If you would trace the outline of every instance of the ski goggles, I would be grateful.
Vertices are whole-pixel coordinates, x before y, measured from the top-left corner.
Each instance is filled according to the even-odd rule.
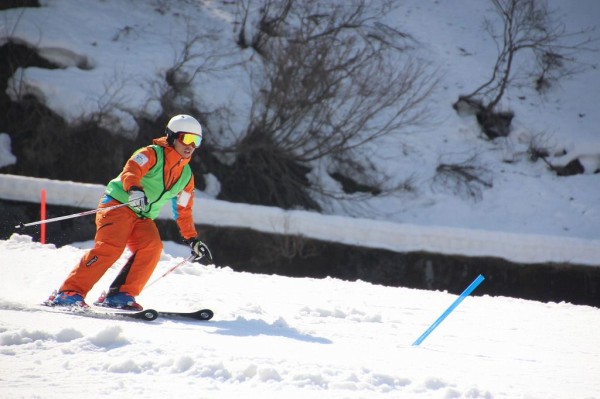
[[[177,140],[181,143],[185,145],[192,145],[196,148],[200,146],[202,140],[202,136],[194,133],[179,132],[177,138]]]

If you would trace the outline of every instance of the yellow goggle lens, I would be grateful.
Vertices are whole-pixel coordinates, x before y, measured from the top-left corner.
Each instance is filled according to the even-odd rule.
[[[203,138],[199,135],[191,133],[179,133],[178,137],[178,141],[185,145],[194,145],[195,147],[199,147],[201,143],[202,139]]]

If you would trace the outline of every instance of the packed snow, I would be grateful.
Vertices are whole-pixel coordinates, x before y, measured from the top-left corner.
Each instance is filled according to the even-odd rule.
[[[162,399],[167,397],[228,398],[522,398],[600,398],[600,350],[597,333],[600,329],[600,310],[592,307],[470,295],[418,346],[411,345],[457,297],[448,293],[378,286],[367,283],[326,279],[292,278],[235,272],[228,268],[185,264],[147,289],[137,298],[145,307],[166,310],[192,310],[209,307],[215,311],[215,318],[208,322],[160,320],[151,322],[93,319],[75,315],[51,313],[35,305],[60,284],[84,250],[69,246],[58,248],[33,242],[29,236],[15,235],[0,244],[0,397],[17,398],[72,396],[95,398],[141,397]],[[94,288],[87,299],[92,302],[109,284],[126,260],[123,256]],[[184,259],[166,254],[175,249],[167,247],[152,280],[160,276]]]

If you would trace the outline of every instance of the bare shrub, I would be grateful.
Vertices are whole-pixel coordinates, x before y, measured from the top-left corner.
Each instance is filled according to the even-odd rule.
[[[493,187],[490,170],[478,164],[476,155],[462,162],[458,163],[440,163],[436,169],[436,174],[433,179],[434,187],[439,187],[445,190],[449,190],[462,198],[471,199],[478,201],[482,199],[482,193],[484,188],[489,188]]]
[[[585,155],[579,155],[565,164],[557,164],[556,159],[552,162],[553,157],[562,156],[566,155],[567,151],[563,149],[558,152],[550,143],[550,141],[547,135],[540,133],[532,137],[528,147],[527,152],[531,161],[534,162],[541,160],[547,165],[548,169],[555,173],[558,176],[569,176],[586,173],[585,159],[589,157]],[[586,168],[592,173],[598,173],[598,169],[594,170],[594,166]],[[593,165],[598,164],[594,160]],[[599,156],[594,156],[591,158],[596,158]]]
[[[555,11],[549,9],[546,0],[489,0],[493,3],[495,13],[500,19],[502,28],[500,32],[495,29],[494,22],[486,18],[484,24],[485,29],[494,40],[497,45],[498,53],[490,79],[465,97],[472,97],[479,96],[486,100],[488,110],[493,110],[501,100],[509,85],[519,83],[525,77],[535,77],[536,86],[546,84],[577,72],[574,54],[583,51],[596,51],[590,46],[596,39],[587,36],[592,30],[588,27],[575,32],[568,32],[557,16]],[[531,52],[536,62],[532,70],[527,71],[522,75],[516,74],[514,70],[515,60],[523,53]]]
[[[427,63],[404,55],[413,43],[409,36],[382,24],[380,20],[391,8],[391,2],[356,1],[342,4],[329,4],[308,0],[288,0],[283,2],[267,1],[261,3],[253,38],[247,38],[250,7],[246,6],[243,10],[238,43],[255,48],[262,57],[261,69],[252,74],[254,86],[251,121],[234,146],[221,150],[236,154],[235,173],[243,173],[247,181],[241,189],[257,192],[255,202],[288,208],[296,206],[319,209],[309,193],[330,195],[319,187],[311,184],[306,176],[313,163],[327,157],[334,157],[349,170],[358,170],[352,151],[390,134],[401,133],[404,128],[422,122],[427,114],[423,104],[434,88],[436,80],[427,70]],[[378,173],[371,170],[372,177]]]
[[[494,11],[500,22],[501,29],[496,29],[495,22],[488,18],[484,19],[484,28],[496,43],[498,52],[490,78],[469,94],[460,96],[458,101],[465,98],[481,102],[484,106],[477,114],[483,133],[491,139],[506,136],[510,133],[510,126],[512,115],[509,111],[498,112],[494,111],[509,87],[521,85],[528,81],[533,83],[535,89],[541,94],[561,79],[579,72],[585,68],[577,64],[575,53],[583,51],[598,51],[589,46],[598,39],[587,36],[593,29],[586,28],[573,32],[568,32],[557,16],[555,10],[549,10],[546,0],[490,0],[494,7]],[[515,66],[516,60],[529,53],[535,60],[532,68],[517,73]],[[503,118],[510,113],[510,119]]]
[[[551,138],[547,134],[539,133],[531,136],[528,144],[527,153],[531,162],[536,162],[540,159],[547,163],[547,158],[555,152],[553,143],[551,145]]]

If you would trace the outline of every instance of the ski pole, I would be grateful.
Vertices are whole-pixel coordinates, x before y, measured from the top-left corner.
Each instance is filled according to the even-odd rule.
[[[190,256],[177,264],[170,269],[161,276],[145,286],[145,290],[146,289],[154,284],[158,281],[160,280],[187,262],[192,260],[195,256],[196,255],[192,254]]]
[[[23,229],[21,228],[37,225],[58,221],[87,215],[94,214],[100,212],[107,211],[130,205],[127,203],[123,203],[125,204],[120,204],[104,208],[99,208],[82,212],[64,216],[48,219],[38,221],[24,224],[20,223],[14,227],[17,229]]]

